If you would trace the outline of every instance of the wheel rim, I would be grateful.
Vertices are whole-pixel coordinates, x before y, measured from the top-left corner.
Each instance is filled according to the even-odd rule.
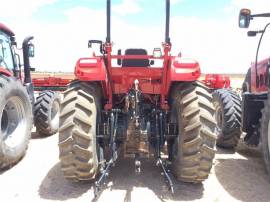
[[[217,122],[217,130],[220,131],[221,131],[221,129],[223,125],[223,115],[222,110],[220,106],[217,106],[216,109],[215,118]]]
[[[24,137],[25,136],[21,134],[26,132],[27,122],[25,119],[26,115],[26,114],[23,101],[17,96],[12,96],[7,100],[3,110],[1,114],[1,133],[3,137],[3,140],[6,145],[10,147],[15,147],[20,144]]]
[[[60,107],[60,103],[56,100],[55,100],[52,105],[51,112],[51,122],[52,128],[58,128],[59,126],[59,117]]]

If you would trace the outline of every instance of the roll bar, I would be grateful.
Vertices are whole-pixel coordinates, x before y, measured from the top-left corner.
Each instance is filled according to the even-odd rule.
[[[107,0],[107,30],[106,43],[111,43],[111,0]],[[170,25],[169,27],[170,23],[170,0],[166,0],[166,17],[165,34],[165,41],[166,43],[170,43],[169,31]]]

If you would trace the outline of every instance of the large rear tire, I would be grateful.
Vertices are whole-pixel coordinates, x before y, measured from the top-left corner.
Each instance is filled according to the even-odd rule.
[[[265,165],[265,166],[269,176],[270,174],[270,99],[268,94],[268,99],[265,103],[264,109],[262,111],[262,117],[260,127],[261,125],[260,131],[261,137],[262,149]]]
[[[215,116],[217,124],[217,129],[218,135],[217,142],[217,146],[224,148],[228,148],[232,149],[236,147],[240,138],[241,134],[241,100],[239,96],[235,93],[232,91],[228,89],[218,89],[220,90],[216,90],[213,94],[214,105],[216,109],[216,113]]]
[[[178,136],[172,146],[172,170],[177,179],[186,182],[198,183],[208,178],[212,165],[215,154],[215,145],[216,137],[215,133],[216,123],[214,117],[214,113],[215,111],[212,102],[212,95],[208,93],[207,88],[202,84],[198,82],[194,82],[190,83],[185,83],[177,85],[172,92],[172,111],[175,112],[176,119],[178,126]]]
[[[65,178],[77,181],[80,180],[90,180],[94,179],[98,171],[98,161],[96,145],[96,135],[97,115],[99,112],[99,97],[96,87],[90,84],[85,82],[73,81],[68,89],[64,93],[64,98],[60,108],[60,116],[59,139],[59,145],[61,168],[65,177]]]
[[[50,135],[54,134],[58,132],[59,124],[59,119],[60,105],[61,99],[59,93],[51,91],[52,90],[45,90],[40,93],[36,100],[34,107],[34,121],[36,128],[37,132],[41,135]]]
[[[5,168],[11,166],[21,159],[24,155],[27,149],[28,143],[31,135],[32,121],[32,109],[30,100],[26,90],[23,86],[20,80],[18,80],[12,77],[7,77],[3,75],[0,75],[0,115],[1,119],[0,126],[1,131],[0,132],[0,168]]]

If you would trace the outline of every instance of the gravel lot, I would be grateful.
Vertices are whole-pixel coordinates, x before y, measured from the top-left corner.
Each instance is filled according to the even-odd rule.
[[[111,170],[108,187],[103,192],[97,201],[124,201],[128,202],[157,201],[192,201],[223,202],[234,201],[257,202],[270,201],[270,184],[264,168],[263,160],[258,149],[247,148],[244,144],[239,145],[236,153],[231,153],[221,150],[217,150],[216,160],[209,179],[202,184],[188,184],[174,181],[176,193],[173,195],[169,192],[163,178],[160,174],[160,168],[156,167],[153,161],[142,162],[142,173],[138,175],[134,171],[134,162],[131,160],[120,160],[115,167]],[[44,138],[32,138],[25,158],[11,169],[4,171],[0,173],[0,202],[58,201],[73,201],[88,202],[93,199],[93,192],[92,183],[87,182],[81,183],[72,183],[64,179],[60,169],[58,157],[57,135]]]

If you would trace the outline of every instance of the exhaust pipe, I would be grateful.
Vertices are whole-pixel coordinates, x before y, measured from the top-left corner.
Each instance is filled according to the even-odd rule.
[[[107,33],[106,42],[109,43],[111,42],[111,1],[109,0],[107,0]]]
[[[169,31],[170,25],[170,0],[166,0],[166,23],[165,27],[166,25],[165,30],[165,41],[166,43],[170,43]]]
[[[24,79],[24,83],[30,83],[32,82],[31,77],[31,72],[30,74],[31,70],[29,57],[29,42],[35,37],[31,36],[29,36],[25,38],[22,45],[23,51],[24,70],[24,74],[25,78]]]
[[[31,36],[29,36],[25,38],[22,45],[23,52],[24,70],[24,86],[25,86],[29,96],[32,106],[34,106],[35,101],[34,94],[34,90],[32,81],[31,76],[31,71],[29,55],[29,42],[35,37]]]

